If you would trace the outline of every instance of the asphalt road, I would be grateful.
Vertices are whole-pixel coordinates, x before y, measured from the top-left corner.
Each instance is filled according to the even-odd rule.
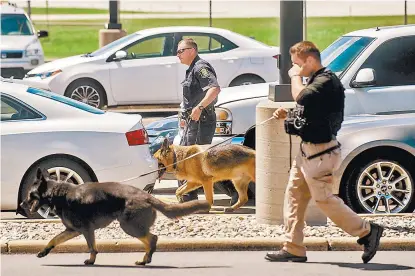
[[[82,264],[89,254],[52,254],[40,260],[33,255],[1,255],[1,272],[3,276],[16,275],[29,275],[33,276],[48,275],[75,275],[80,276],[85,275],[89,276],[93,275],[108,276],[120,275],[124,276],[133,275],[161,275],[178,276],[195,275],[200,276],[207,275],[212,276],[233,275],[237,276],[246,275],[259,275],[263,276],[270,275],[274,276],[281,275],[302,275],[337,276],[380,275],[390,276],[397,275],[402,276],[415,274],[414,267],[414,252],[379,252],[370,264],[362,264],[360,258],[361,252],[308,252],[308,263],[272,263],[264,260],[265,252],[249,251],[245,252],[156,252],[153,257],[153,262],[145,267],[134,266],[135,261],[142,258],[142,253],[98,254],[96,264],[88,268]]]

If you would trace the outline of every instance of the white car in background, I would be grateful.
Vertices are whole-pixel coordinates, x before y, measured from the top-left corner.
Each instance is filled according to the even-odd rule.
[[[39,38],[48,36],[48,32],[42,30],[36,31],[31,21],[23,9],[9,3],[2,3],[0,6],[0,17],[1,21],[0,25],[1,29],[0,33],[1,69],[1,77],[12,77],[22,79],[27,72],[44,63],[44,53]]]
[[[45,168],[56,179],[77,184],[93,181],[105,182],[110,181],[117,181],[150,191],[154,185],[157,175],[154,173],[141,178],[136,177],[142,174],[157,169],[157,162],[150,153],[147,134],[142,124],[142,117],[138,115],[130,115],[103,111],[63,96],[25,85],[1,81],[0,86],[1,108],[1,210],[16,210],[24,216],[34,217],[18,207],[31,184],[37,167]],[[35,217],[47,217],[47,209],[41,208]]]
[[[50,90],[54,92],[99,108],[106,106],[145,104],[160,104],[164,103],[179,104],[182,100],[182,90],[181,83],[185,76],[185,72],[188,66],[181,64],[176,55],[177,45],[183,38],[190,37],[194,38],[198,45],[200,57],[211,63],[217,74],[220,87],[236,86],[246,84],[270,82],[278,80],[277,60],[280,48],[266,45],[253,39],[228,30],[208,27],[196,27],[184,26],[182,27],[165,27],[141,30],[121,38],[91,53],[56,60],[38,67],[28,73],[25,79],[30,85]]]

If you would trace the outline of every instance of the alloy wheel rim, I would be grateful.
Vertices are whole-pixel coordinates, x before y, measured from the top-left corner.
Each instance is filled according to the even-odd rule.
[[[84,182],[81,176],[76,172],[75,171],[65,167],[54,167],[47,170],[50,176],[50,178],[59,181],[71,183],[78,185],[83,184]],[[51,211],[52,211],[50,207],[46,206],[41,206],[38,211],[38,214],[44,218],[54,218],[54,216],[50,215]]]
[[[94,88],[90,86],[86,85],[87,86],[80,86],[74,89],[69,97],[75,100],[79,101],[97,108],[99,107],[101,101],[100,96],[97,90]]]
[[[392,162],[380,161],[369,165],[362,172],[358,179],[357,192],[360,205],[367,211],[371,213],[399,213],[407,207],[412,197],[413,192],[412,181],[407,171],[401,166]]]

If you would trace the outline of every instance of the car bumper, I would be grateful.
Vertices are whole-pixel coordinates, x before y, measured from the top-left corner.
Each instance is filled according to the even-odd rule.
[[[147,187],[154,186],[156,180],[158,175],[157,172],[154,172],[144,176],[140,177],[140,175],[145,174],[152,171],[157,170],[158,166],[157,160],[150,154],[149,150],[147,145],[143,146],[134,146],[134,148],[131,152],[129,157],[131,161],[128,165],[116,167],[109,168],[95,171],[97,178],[99,182],[119,182],[136,187],[143,190]]]

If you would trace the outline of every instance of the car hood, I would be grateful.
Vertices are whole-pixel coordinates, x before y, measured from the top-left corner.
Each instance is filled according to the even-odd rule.
[[[226,103],[252,98],[267,97],[269,92],[269,85],[272,83],[261,83],[259,84],[254,84],[239,86],[232,87],[222,88],[219,94],[218,99],[216,106],[219,106]]]
[[[73,56],[65,58],[59,59],[49,62],[43,64],[30,71],[29,74],[37,74],[47,72],[51,72],[57,70],[61,70],[70,66],[88,62],[92,60],[94,58],[92,57],[88,57],[81,55],[76,55],[78,56]]]
[[[26,36],[22,35],[11,36],[7,35],[8,36],[1,36],[1,50],[25,50],[29,45],[37,40],[37,38],[33,35]]]

